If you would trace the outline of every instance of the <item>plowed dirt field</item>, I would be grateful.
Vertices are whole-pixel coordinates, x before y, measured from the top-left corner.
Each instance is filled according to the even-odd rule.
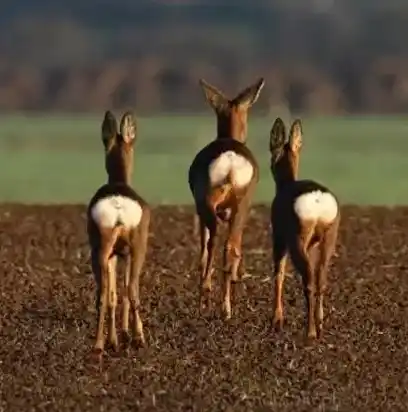
[[[198,248],[192,236],[192,208],[162,207],[154,209],[149,249],[142,280],[142,311],[148,347],[132,350],[127,356],[106,354],[101,372],[88,360],[96,326],[94,303],[94,283],[90,268],[83,206],[38,206],[4,205],[0,208],[0,410],[5,412],[34,410],[65,411],[324,411],[408,411],[408,208],[344,208],[336,256],[332,262],[326,306],[325,336],[313,346],[305,346],[303,339],[303,298],[299,279],[289,268],[284,297],[286,320],[284,331],[277,335],[270,328],[272,313],[271,254],[267,206],[254,208],[245,233],[245,277],[237,286],[233,306],[233,319],[227,323],[213,314],[199,319],[196,313]],[[220,312],[218,291],[214,314]]]

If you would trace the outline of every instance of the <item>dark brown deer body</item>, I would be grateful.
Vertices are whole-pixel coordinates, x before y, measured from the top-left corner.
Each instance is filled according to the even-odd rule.
[[[199,223],[201,244],[200,261],[200,269],[201,273],[199,306],[201,311],[202,303],[209,307],[212,286],[211,281],[215,242],[218,226],[224,221],[228,226],[228,233],[224,249],[223,309],[227,319],[231,317],[231,283],[238,280],[238,269],[241,258],[241,247],[243,231],[251,203],[255,187],[259,177],[259,173],[257,161],[245,143],[247,136],[247,117],[248,109],[255,103],[264,84],[264,80],[260,79],[257,83],[241,92],[238,96],[231,100],[227,99],[221,92],[203,81],[200,82],[207,100],[216,113],[217,119],[217,137],[201,150],[194,159],[189,170],[189,186],[194,198]]]
[[[109,315],[108,332],[108,341],[115,350],[119,347],[115,323],[115,315],[117,303],[117,284],[116,265],[118,256],[125,258],[126,266],[123,287],[122,331],[124,340],[128,341],[129,335],[129,309],[131,308],[133,319],[132,327],[134,336],[139,338],[141,344],[145,342],[142,323],[139,312],[140,307],[139,284],[140,274],[146,255],[150,217],[150,210],[148,204],[131,188],[131,178],[133,162],[133,148],[135,137],[135,123],[132,115],[128,112],[123,115],[118,133],[116,120],[113,114],[107,111],[102,126],[102,138],[105,149],[105,164],[108,177],[108,183],[99,188],[90,201],[87,211],[87,226],[91,252],[92,268],[97,285],[96,302],[98,323],[96,340],[94,351],[101,357],[104,349],[104,323],[107,310]]]
[[[283,121],[278,117],[272,127],[270,139],[271,169],[276,185],[276,192],[271,208],[271,216],[275,283],[274,318],[273,322],[276,328],[280,329],[283,324],[283,311],[282,296],[287,256],[289,255],[295,268],[301,275],[303,284],[307,315],[307,338],[314,338],[321,335],[323,328],[323,299],[327,284],[327,270],[335,247],[340,219],[340,207],[337,199],[331,191],[317,182],[310,180],[297,180],[299,159],[302,140],[302,129],[300,120],[296,120],[292,125],[288,141]]]

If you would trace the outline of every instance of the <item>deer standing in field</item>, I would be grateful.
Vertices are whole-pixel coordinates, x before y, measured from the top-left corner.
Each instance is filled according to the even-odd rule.
[[[229,99],[220,91],[203,80],[199,81],[204,92],[206,99],[215,112],[217,120],[217,133],[216,138],[203,148],[195,157],[189,169],[189,186],[194,198],[199,224],[201,249],[200,256],[200,287],[199,308],[210,307],[215,241],[219,225],[224,222],[229,226],[224,250],[223,309],[226,319],[231,318],[231,282],[236,283],[238,279],[238,269],[241,258],[241,248],[243,231],[247,218],[255,188],[259,178],[259,171],[257,162],[250,150],[246,145],[247,133],[247,117],[249,108],[257,101],[265,80],[261,78],[253,85],[245,89],[233,99]]]
[[[139,287],[141,270],[144,263],[147,248],[150,217],[150,209],[148,205],[131,187],[131,180],[133,165],[133,148],[136,135],[136,124],[132,114],[128,112],[123,115],[118,133],[116,117],[107,110],[102,125],[102,139],[105,151],[105,165],[108,176],[108,183],[99,188],[90,201],[87,211],[87,224],[88,236],[91,249],[91,258],[92,268],[96,282],[97,333],[94,352],[101,357],[104,349],[104,326],[106,311],[109,315],[108,332],[108,341],[114,350],[118,350],[118,340],[115,322],[115,315],[117,303],[117,277],[116,268],[118,256],[125,258],[126,267],[123,286],[122,333],[125,343],[129,342],[129,311],[130,307],[133,317],[132,330],[134,337],[139,339],[141,343],[145,343],[142,321],[139,313],[140,305]]]
[[[297,180],[300,154],[302,143],[302,127],[300,119],[294,120],[287,140],[284,122],[278,117],[271,130],[270,139],[271,169],[276,187],[275,196],[271,206],[271,215],[275,285],[275,302],[273,323],[276,329],[281,329],[283,325],[283,313],[282,296],[287,256],[289,255],[295,268],[300,274],[302,278],[307,314],[307,337],[311,339],[321,336],[323,328],[323,301],[327,283],[327,272],[330,260],[334,252],[340,220],[340,208],[336,196],[327,188],[312,180]]]

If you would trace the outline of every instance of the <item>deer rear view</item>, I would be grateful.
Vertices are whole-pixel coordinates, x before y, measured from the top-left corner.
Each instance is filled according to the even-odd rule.
[[[255,84],[245,89],[233,99],[229,99],[220,91],[203,80],[200,83],[205,95],[206,99],[215,112],[217,120],[217,133],[216,138],[201,150],[195,157],[189,169],[189,186],[195,201],[196,211],[199,220],[201,248],[200,257],[200,289],[199,308],[209,307],[212,287],[211,279],[213,268],[215,241],[219,225],[225,222],[228,226],[228,232],[224,250],[223,310],[227,319],[231,318],[231,283],[237,281],[238,269],[241,258],[241,250],[242,236],[254,191],[259,175],[258,164],[251,151],[246,145],[247,133],[247,117],[249,108],[255,103],[264,85],[264,79],[259,79]]]
[[[87,211],[87,224],[88,236],[91,249],[91,262],[96,284],[97,333],[94,351],[101,358],[104,348],[104,324],[106,311],[109,315],[108,332],[108,341],[114,350],[118,350],[118,341],[115,323],[115,315],[117,303],[117,282],[116,265],[118,256],[125,259],[126,267],[123,284],[122,333],[125,343],[129,343],[129,311],[130,307],[133,317],[132,327],[134,336],[138,338],[143,345],[145,342],[142,323],[139,312],[140,307],[139,284],[140,274],[146,255],[150,217],[150,209],[148,205],[131,187],[131,179],[133,164],[133,148],[136,135],[136,125],[132,114],[128,112],[123,115],[118,132],[115,116],[107,110],[102,125],[102,139],[105,151],[105,165],[108,176],[108,183],[99,188],[89,203]]]
[[[306,305],[307,321],[307,338],[315,338],[321,335],[323,328],[323,301],[327,283],[327,270],[335,247],[340,219],[340,208],[336,196],[326,187],[312,180],[297,180],[299,161],[302,143],[302,125],[299,119],[295,120],[291,127],[288,140],[283,120],[277,118],[271,130],[270,137],[271,168],[276,188],[275,196],[271,208],[271,217],[275,284],[274,315],[273,324],[277,329],[281,329],[283,325],[283,311],[282,296],[287,256],[289,255],[295,268],[301,274]]]

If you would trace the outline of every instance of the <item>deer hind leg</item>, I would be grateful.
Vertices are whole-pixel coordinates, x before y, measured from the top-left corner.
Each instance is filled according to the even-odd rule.
[[[133,314],[133,336],[138,339],[142,345],[145,345],[145,339],[143,329],[143,324],[139,313],[140,307],[140,276],[147,252],[148,238],[149,234],[150,214],[149,210],[145,210],[137,232],[134,236],[135,236],[131,250],[131,263],[129,285],[128,290],[128,294],[130,302],[130,306]]]
[[[211,217],[205,222],[200,218],[200,239],[201,243],[200,264],[200,272],[201,270],[200,279],[199,302],[199,313],[204,308],[210,308],[211,304],[212,278],[215,247],[216,227],[216,222],[215,217]]]
[[[235,227],[233,232],[231,232],[232,235],[227,243],[227,253],[232,253],[232,256],[230,256],[231,262],[231,282],[235,283],[238,282],[238,272],[242,257],[242,238],[243,226],[245,222],[246,216],[240,219],[237,215],[238,212],[236,202],[233,202],[231,209],[231,214],[234,219],[239,219],[242,225],[235,223],[232,224],[238,227]]]
[[[194,214],[193,221],[193,236],[196,238],[198,238],[200,230],[200,219],[198,215],[196,214]]]
[[[96,250],[92,251],[92,266],[96,272],[95,277],[97,285],[97,306],[98,321],[96,341],[94,348],[95,352],[102,354],[104,347],[104,328],[105,318],[108,306],[109,304],[110,314],[112,313],[111,305],[109,301],[110,298],[112,285],[110,279],[112,277],[110,268],[109,259],[116,241],[118,233],[114,230],[101,230],[101,240],[100,247]],[[116,292],[116,286],[114,292]]]
[[[307,224],[307,223],[302,226],[299,236],[290,243],[290,253],[292,262],[296,269],[301,275],[306,305],[307,333],[307,338],[316,338],[317,334],[316,332],[315,315],[315,275],[312,264],[308,254],[309,244],[314,231],[314,223]]]
[[[122,329],[121,333],[123,342],[127,344],[129,340],[129,316],[130,304],[128,292],[129,288],[129,284],[131,264],[131,256],[132,255],[128,254],[125,259],[125,269],[123,286],[123,290],[122,297],[123,295],[122,304],[122,324],[121,329]]]
[[[281,330],[283,327],[283,323],[284,319],[283,314],[283,304],[282,300],[283,288],[287,259],[287,250],[284,237],[278,235],[277,231],[274,230],[273,235],[273,249],[274,271],[275,285],[274,308],[273,327],[277,330]]]
[[[95,307],[97,315],[97,319],[99,319],[100,306],[101,300],[101,281],[102,277],[101,270],[98,248],[93,247],[91,250],[91,266],[94,278],[96,284],[95,303]]]
[[[323,327],[324,311],[323,307],[324,301],[324,297],[327,287],[327,273],[329,264],[334,251],[337,238],[337,230],[338,222],[325,233],[324,237],[319,245],[320,258],[318,263],[316,277],[316,306],[315,315],[317,326],[317,337],[321,337],[323,332]]]
[[[98,261],[98,265],[100,269],[100,281],[97,287],[97,294],[98,292],[97,303],[98,307],[97,312],[98,321],[97,327],[96,342],[94,348],[95,352],[102,354],[104,347],[104,325],[108,301],[108,279],[109,275],[108,262],[108,258],[103,250],[99,252]]]
[[[226,320],[231,318],[231,300],[232,284],[235,284],[238,278],[238,271],[241,258],[241,251],[243,228],[245,218],[242,214],[234,213],[233,210],[232,220],[224,249],[224,266],[223,270],[224,274],[223,287],[223,309]]]
[[[97,325],[96,342],[93,348],[93,352],[97,355],[100,360],[102,356],[104,344],[104,332],[103,330],[104,314],[103,312],[101,318],[102,300],[102,268],[101,266],[99,248],[97,247],[92,247],[91,252],[91,262],[92,270],[94,277],[96,285],[96,291],[95,302],[97,317],[96,315]],[[106,287],[106,280],[103,286]]]
[[[108,313],[109,317],[108,330],[108,341],[112,348],[116,351],[118,348],[118,341],[116,329],[116,323],[115,319],[117,303],[117,289],[116,285],[117,273],[116,269],[117,267],[117,258],[118,257],[114,256],[109,259],[108,266]]]

